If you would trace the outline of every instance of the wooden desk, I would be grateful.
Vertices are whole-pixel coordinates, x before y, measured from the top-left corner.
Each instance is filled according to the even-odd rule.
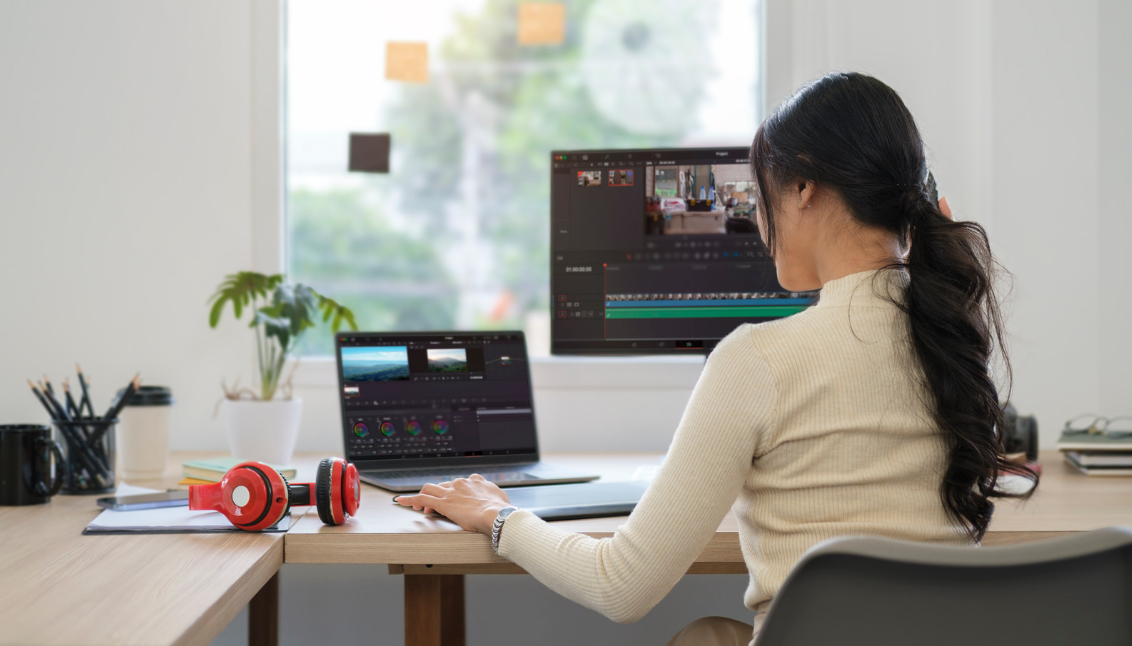
[[[366,485],[359,516],[341,527],[322,526],[315,513],[303,515],[288,534],[194,534],[126,536],[81,536],[81,531],[98,512],[92,497],[56,496],[50,504],[0,509],[0,644],[208,644],[250,601],[249,642],[255,645],[277,643],[277,570],[286,558],[287,563],[382,563],[405,576],[406,645],[464,643],[464,574],[524,572],[493,554],[488,537],[463,531],[450,522],[393,505],[391,493]],[[1042,454],[1046,469],[1039,494],[1029,504],[1000,503],[985,544],[992,545],[1022,542],[1115,525],[1132,526],[1132,478],[1087,478],[1066,467],[1054,451]],[[688,573],[746,573],[739,546],[735,519],[728,515]],[[630,479],[638,467],[656,465],[658,454],[582,455],[548,455],[550,461],[600,472],[608,481]],[[624,517],[558,522],[563,528],[597,537],[610,536]],[[157,488],[173,485],[179,478],[179,463],[205,455],[174,454],[163,481],[134,483]],[[297,456],[300,482],[313,480],[316,456]]]
[[[0,644],[129,644],[208,645],[250,601],[249,644],[274,646],[277,641],[277,572],[283,561],[284,541],[283,534],[198,534],[82,536],[81,532],[99,512],[94,496],[55,496],[49,504],[0,508]],[[174,454],[164,480],[130,483],[155,488],[173,487],[180,478],[180,462],[204,455]]]
[[[286,536],[286,563],[389,563],[391,572],[405,575],[406,646],[460,645],[464,643],[464,574],[524,573],[519,567],[493,554],[488,537],[460,530],[455,524],[437,517],[427,517],[391,503],[393,494],[371,486],[364,486],[360,512],[351,522],[339,527],[323,526],[313,514],[303,517]],[[1054,450],[1042,454],[1045,471],[1039,492],[1029,503],[1000,502],[984,544],[989,546],[1031,541],[1109,526],[1132,526],[1132,478],[1092,478],[1081,476],[1066,466]],[[688,573],[747,574],[740,550],[736,519],[729,513]],[[658,454],[562,454],[545,456],[548,461],[601,473],[607,481],[630,479],[638,467],[657,465]],[[610,536],[625,517],[556,522],[564,529],[598,537]]]

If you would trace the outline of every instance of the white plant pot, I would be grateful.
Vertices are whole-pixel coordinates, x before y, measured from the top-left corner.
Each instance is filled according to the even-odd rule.
[[[302,400],[296,397],[289,400],[258,401],[254,400],[224,400],[222,404],[222,417],[231,452],[238,459],[259,461],[280,467],[290,465],[297,441],[302,407]]]

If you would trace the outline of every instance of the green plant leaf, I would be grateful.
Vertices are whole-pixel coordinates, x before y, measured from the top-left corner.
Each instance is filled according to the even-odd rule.
[[[341,328],[341,324],[344,319],[353,331],[357,329],[353,312],[348,308],[325,296],[318,295],[318,306],[322,313],[322,321],[327,322],[333,315],[333,321],[331,325],[332,332],[337,333]]]
[[[258,310],[254,319],[254,323],[263,327],[265,336],[275,339],[284,353],[288,350],[292,339],[291,323],[288,317],[283,314],[284,305],[277,304],[263,307]]]
[[[277,274],[268,276],[260,273],[242,271],[227,276],[210,299],[213,303],[209,316],[210,327],[215,328],[219,322],[225,305],[230,302],[236,319],[241,318],[244,309],[258,298],[266,299],[269,292],[283,281],[283,275]]]

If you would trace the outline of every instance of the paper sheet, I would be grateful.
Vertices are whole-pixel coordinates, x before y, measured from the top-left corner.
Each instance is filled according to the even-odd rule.
[[[190,510],[187,506],[128,511],[103,510],[87,527],[85,533],[127,532],[150,533],[176,533],[230,531],[242,531],[232,525],[224,515],[218,512]],[[124,496],[158,492],[157,490],[121,484],[114,495]],[[264,531],[287,531],[292,521],[292,515],[288,514],[276,526]]]
[[[556,2],[521,2],[518,7],[518,45],[558,45],[564,43],[565,33],[565,4]]]
[[[390,80],[421,83],[428,82],[428,47],[426,42],[400,42],[390,41],[386,43],[385,68],[385,79]]]

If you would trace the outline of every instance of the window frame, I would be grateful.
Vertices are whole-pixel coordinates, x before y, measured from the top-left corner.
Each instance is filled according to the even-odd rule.
[[[251,104],[252,140],[251,144],[252,262],[252,269],[265,273],[285,272],[287,254],[286,171],[286,0],[251,0]],[[691,389],[698,379],[704,360],[703,356],[571,357],[553,355],[531,358],[532,376],[535,387],[570,390],[645,389]],[[784,97],[783,90],[792,86],[792,8],[790,0],[762,0],[760,69],[765,114]],[[337,386],[336,363],[333,357],[288,358],[287,373],[292,373],[295,387],[329,388]],[[773,21],[776,28],[770,29],[768,23]]]

